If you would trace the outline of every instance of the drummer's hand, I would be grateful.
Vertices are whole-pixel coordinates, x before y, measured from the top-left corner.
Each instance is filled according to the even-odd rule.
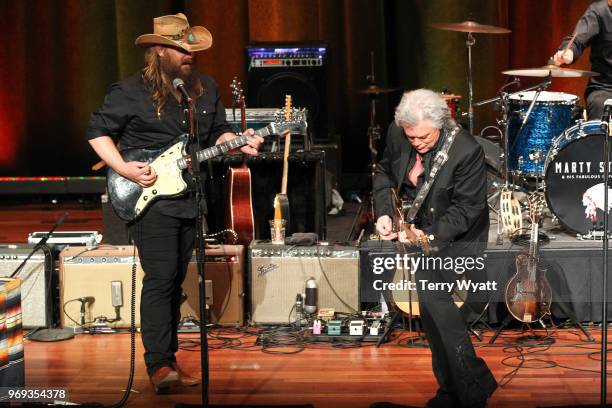
[[[381,239],[386,240],[392,240],[397,238],[397,233],[393,231],[393,224],[391,219],[388,215],[384,215],[379,217],[376,223],[376,229]]]
[[[570,64],[573,62],[574,56],[573,52],[570,48],[566,51],[561,50],[557,52],[553,57],[553,61],[555,65],[560,66],[566,64]]]

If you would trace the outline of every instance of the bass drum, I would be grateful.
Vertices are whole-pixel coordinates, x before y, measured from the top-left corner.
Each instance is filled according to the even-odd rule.
[[[581,234],[588,234],[593,228],[603,228],[604,186],[604,165],[603,158],[604,134],[601,129],[601,121],[595,120],[580,123],[568,129],[554,139],[545,163],[546,172],[545,176],[546,198],[550,209],[558,218],[561,224],[572,231]],[[610,197],[612,202],[612,190],[609,190]],[[612,142],[609,147],[612,152]]]

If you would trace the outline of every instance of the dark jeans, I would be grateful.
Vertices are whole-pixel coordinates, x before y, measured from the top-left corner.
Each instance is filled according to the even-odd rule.
[[[607,99],[612,98],[612,91],[603,89],[598,89],[589,92],[586,97],[587,108],[587,112],[588,120],[601,120],[603,115],[604,103]]]
[[[436,283],[445,282],[453,282],[460,277],[452,271],[424,270],[416,271],[417,288],[420,306],[421,320],[428,340],[432,355],[432,366],[434,374],[440,387],[441,392],[450,393],[458,406],[467,406],[484,403],[496,388],[497,384],[492,374],[483,360],[476,355],[467,330],[466,324],[452,298],[450,293],[446,289],[438,290],[423,289],[420,280]]]
[[[176,361],[175,354],[178,349],[177,331],[180,318],[180,303],[182,291],[181,286],[185,278],[188,265],[191,258],[195,240],[195,219],[185,219],[163,215],[153,208],[129,228],[137,248],[144,274],[140,306],[142,339],[145,351],[144,358],[149,375],[162,366],[170,366]]]

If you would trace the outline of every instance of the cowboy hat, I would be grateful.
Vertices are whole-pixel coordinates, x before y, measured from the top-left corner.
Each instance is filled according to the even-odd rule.
[[[196,26],[190,27],[186,16],[181,13],[174,15],[169,15],[158,17],[153,19],[154,33],[141,35],[135,40],[135,44],[139,46],[146,47],[154,45],[163,45],[181,48],[189,52],[201,51],[210,48],[212,44],[212,35],[207,29],[201,26]]]

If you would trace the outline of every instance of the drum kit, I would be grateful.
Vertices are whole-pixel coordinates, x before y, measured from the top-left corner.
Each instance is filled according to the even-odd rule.
[[[458,23],[438,23],[430,25],[437,29],[465,33],[467,56],[467,118],[470,133],[474,134],[474,108],[492,103],[498,103],[501,110],[500,129],[495,126],[485,128],[495,128],[501,136],[501,147],[482,137],[477,137],[478,142],[483,146],[488,167],[496,174],[493,188],[489,188],[489,203],[498,216],[498,244],[503,240],[503,235],[510,236],[522,227],[522,208],[514,193],[521,191],[528,194],[544,194],[553,220],[575,233],[582,239],[596,239],[602,237],[602,190],[603,172],[600,160],[593,160],[594,152],[603,152],[603,133],[600,120],[584,121],[578,96],[566,93],[546,91],[554,78],[575,78],[595,76],[595,72],[565,68],[550,64],[539,67],[507,70],[502,73],[514,79],[503,86],[496,97],[473,103],[472,48],[476,42],[475,34],[507,34],[512,32],[506,28],[480,24],[474,21],[465,21]],[[368,131],[370,150],[372,154],[371,176],[376,164],[376,142],[382,132],[375,119],[375,103],[378,96],[399,90],[399,88],[382,88],[375,85],[372,54],[372,72],[368,77],[371,86],[357,91],[368,96],[371,103],[370,127]],[[542,78],[542,83],[514,92],[505,91],[512,85],[520,84],[518,77]],[[461,115],[459,109],[460,95],[441,93],[455,119]]]
[[[510,30],[500,27],[485,25],[472,21],[466,21],[459,23],[443,23],[431,24],[435,29],[467,33],[466,43],[468,59],[467,69],[469,130],[473,133],[473,107],[499,102],[502,114],[499,124],[504,128],[499,131],[502,140],[498,161],[489,158],[492,152],[486,153],[488,166],[493,162],[499,163],[502,181],[493,195],[498,196],[496,211],[499,217],[498,242],[502,240],[502,232],[510,235],[521,228],[521,207],[513,192],[522,191],[528,194],[543,193],[553,218],[566,228],[576,233],[581,239],[596,239],[602,236],[602,206],[603,187],[602,164],[599,159],[593,160],[596,154],[603,151],[603,137],[601,121],[597,120],[583,121],[579,99],[576,95],[546,91],[554,78],[574,78],[595,76],[595,72],[559,67],[550,63],[541,67],[508,70],[501,72],[510,77],[524,77],[543,78],[542,82],[534,86],[512,93],[505,91],[509,86],[521,82],[516,79],[500,89],[499,96],[478,103],[473,103],[471,47],[475,44],[474,34],[509,34]]]

